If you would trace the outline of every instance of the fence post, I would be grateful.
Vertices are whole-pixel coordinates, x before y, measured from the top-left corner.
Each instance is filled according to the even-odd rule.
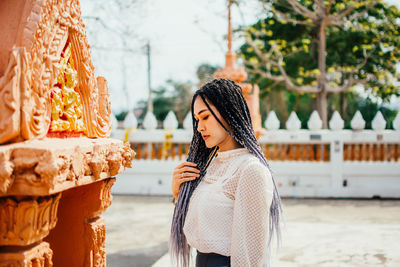
[[[344,126],[344,122],[339,113],[336,110],[333,114],[329,123],[330,130],[332,134],[333,138],[331,138],[330,149],[331,174],[331,188],[336,192],[331,192],[331,196],[337,196],[342,189],[345,184],[343,180],[343,174],[344,152],[344,132],[343,130]]]
[[[344,149],[343,134],[340,134],[336,133],[334,138],[332,140],[330,145],[331,173],[331,186],[334,192],[331,192],[332,195],[338,195],[338,191],[339,193],[344,185],[343,178],[343,151]]]

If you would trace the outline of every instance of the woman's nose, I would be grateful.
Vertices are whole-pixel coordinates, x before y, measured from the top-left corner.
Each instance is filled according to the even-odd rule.
[[[200,123],[198,123],[197,130],[199,132],[204,131],[204,126]]]

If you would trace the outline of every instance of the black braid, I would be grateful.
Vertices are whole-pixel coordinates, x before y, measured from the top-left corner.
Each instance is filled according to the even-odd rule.
[[[190,255],[190,247],[183,232],[183,228],[189,204],[190,199],[195,189],[205,175],[209,163],[216,154],[218,147],[211,148],[207,148],[201,135],[197,130],[197,122],[194,117],[194,102],[199,95],[212,114],[224,129],[240,144],[245,147],[265,165],[271,171],[267,161],[255,136],[247,103],[243,96],[241,87],[234,82],[226,79],[216,79],[204,85],[193,95],[191,108],[193,125],[193,136],[190,147],[187,161],[195,162],[200,171],[200,177],[192,181],[186,182],[182,184],[178,197],[174,212],[171,230],[170,249],[171,259],[176,260],[178,266],[189,267]],[[272,203],[270,208],[268,250],[270,250],[270,244],[274,233],[276,233],[278,244],[280,240],[280,226],[279,228],[280,215],[282,211],[279,194],[273,178],[274,190]],[[210,107],[208,101],[215,106],[228,125],[231,130],[224,126]]]

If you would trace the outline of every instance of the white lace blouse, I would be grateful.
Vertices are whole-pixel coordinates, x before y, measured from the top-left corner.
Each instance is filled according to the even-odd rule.
[[[252,267],[263,266],[266,258],[269,223],[269,211],[273,194],[273,184],[270,171],[254,156],[245,148],[240,148],[222,152],[218,152],[218,156],[211,162],[203,179],[193,193],[190,203],[183,230],[190,246],[204,253],[216,253],[231,257],[231,267]]]

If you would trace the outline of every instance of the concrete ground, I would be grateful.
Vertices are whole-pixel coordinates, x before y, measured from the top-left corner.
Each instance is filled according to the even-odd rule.
[[[272,259],[272,266],[284,267],[301,266],[307,267],[334,266],[384,266],[391,267],[400,266],[400,200],[347,200],[283,199],[283,205],[285,224],[282,233],[282,245],[279,250],[275,249]],[[169,197],[124,196],[114,195],[111,207],[102,215],[105,219],[107,230],[106,246],[107,254],[107,266],[112,267],[130,266],[135,267],[166,267],[171,266],[167,251],[171,220],[174,207]]]

